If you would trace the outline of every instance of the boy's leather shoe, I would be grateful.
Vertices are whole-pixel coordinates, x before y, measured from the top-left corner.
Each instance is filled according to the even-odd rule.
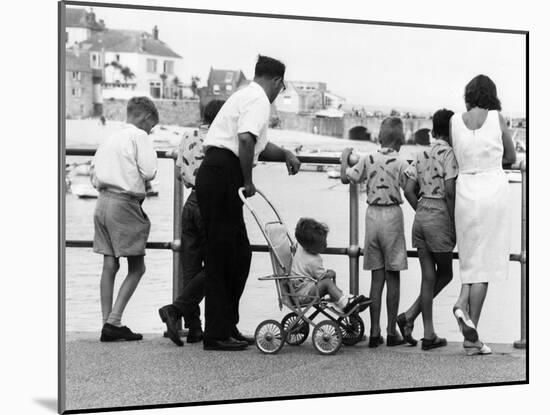
[[[203,349],[206,350],[234,351],[244,350],[248,347],[248,343],[236,340],[230,336],[229,338],[221,340],[203,340]]]
[[[197,328],[190,328],[187,335],[187,342],[190,343],[195,343],[199,342],[203,340],[203,332],[201,328]]]
[[[142,340],[143,336],[138,333],[133,333],[128,327],[124,326],[119,327],[108,323],[105,323],[102,329],[101,333],[100,342],[110,342],[117,341],[121,340],[132,341]]]
[[[406,343],[405,339],[400,336],[401,335],[396,334],[392,335],[388,334],[387,337],[386,341],[386,345],[389,347],[401,345]]]
[[[168,337],[178,346],[183,346],[184,344],[179,335],[177,326],[178,320],[178,316],[174,310],[172,305],[166,305],[158,310],[161,320],[166,324]]]

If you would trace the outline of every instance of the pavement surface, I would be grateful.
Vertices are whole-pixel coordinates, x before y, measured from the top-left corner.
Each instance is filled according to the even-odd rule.
[[[132,342],[101,343],[97,333],[72,333],[67,333],[66,352],[66,409],[95,409],[125,406],[185,403],[315,395],[328,393],[369,392],[387,390],[526,381],[526,352],[504,344],[489,344],[494,354],[483,356],[466,356],[460,343],[451,343],[446,347],[425,352],[419,347],[400,346],[389,348],[384,345],[370,350],[365,341],[349,347],[343,346],[335,356],[322,356],[314,350],[310,339],[300,346],[285,345],[277,355],[265,355],[254,346],[239,352],[204,351],[201,343],[177,347],[168,339],[156,334],[145,335],[142,341]]]

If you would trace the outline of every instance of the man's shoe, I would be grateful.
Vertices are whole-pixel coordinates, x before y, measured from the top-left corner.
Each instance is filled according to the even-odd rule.
[[[195,343],[199,342],[203,340],[203,332],[201,328],[197,328],[190,328],[187,335],[187,342],[190,343]]]
[[[244,350],[248,347],[248,343],[237,340],[231,337],[223,340],[203,340],[203,349],[206,350],[232,351]]]
[[[168,337],[178,346],[183,346],[184,344],[179,335],[177,326],[178,318],[177,314],[174,310],[172,305],[166,305],[158,310],[161,320],[166,324]]]
[[[251,345],[255,344],[255,339],[252,337],[246,336],[241,333],[236,327],[232,332],[232,338],[239,341],[248,343],[247,344],[247,345]]]
[[[102,329],[100,339],[101,342],[112,342],[122,340],[131,341],[135,341],[142,340],[143,336],[138,333],[133,333],[128,327],[124,326],[119,327],[108,323],[105,323]]]

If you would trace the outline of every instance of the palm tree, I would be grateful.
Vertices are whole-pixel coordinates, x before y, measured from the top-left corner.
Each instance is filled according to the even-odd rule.
[[[166,98],[165,95],[165,82],[167,78],[167,74],[165,73],[161,73],[160,76],[162,83],[162,94],[161,96],[163,99]]]
[[[191,79],[191,86],[190,86],[193,93],[193,97],[196,97],[198,89],[198,82],[200,81],[200,77],[196,76],[192,76]]]
[[[173,77],[172,82],[175,87],[175,93],[173,94],[174,98],[181,98],[179,92],[179,87],[180,81],[178,77],[176,76]]]
[[[128,66],[123,66],[125,67],[120,68],[121,75],[123,76],[126,83],[127,83],[128,79],[131,79],[135,77],[135,75],[132,71]]]

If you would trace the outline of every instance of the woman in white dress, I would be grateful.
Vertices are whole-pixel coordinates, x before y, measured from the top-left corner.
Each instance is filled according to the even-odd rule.
[[[468,355],[491,353],[491,349],[479,339],[477,328],[489,283],[507,278],[509,258],[509,184],[501,165],[514,163],[516,158],[514,144],[504,118],[500,113],[501,107],[497,94],[495,84],[486,75],[478,75],[467,84],[464,95],[467,112],[455,114],[451,119],[450,136],[459,168],[459,173],[456,184],[455,218],[456,232],[462,288],[453,311],[464,337],[463,346]]]

